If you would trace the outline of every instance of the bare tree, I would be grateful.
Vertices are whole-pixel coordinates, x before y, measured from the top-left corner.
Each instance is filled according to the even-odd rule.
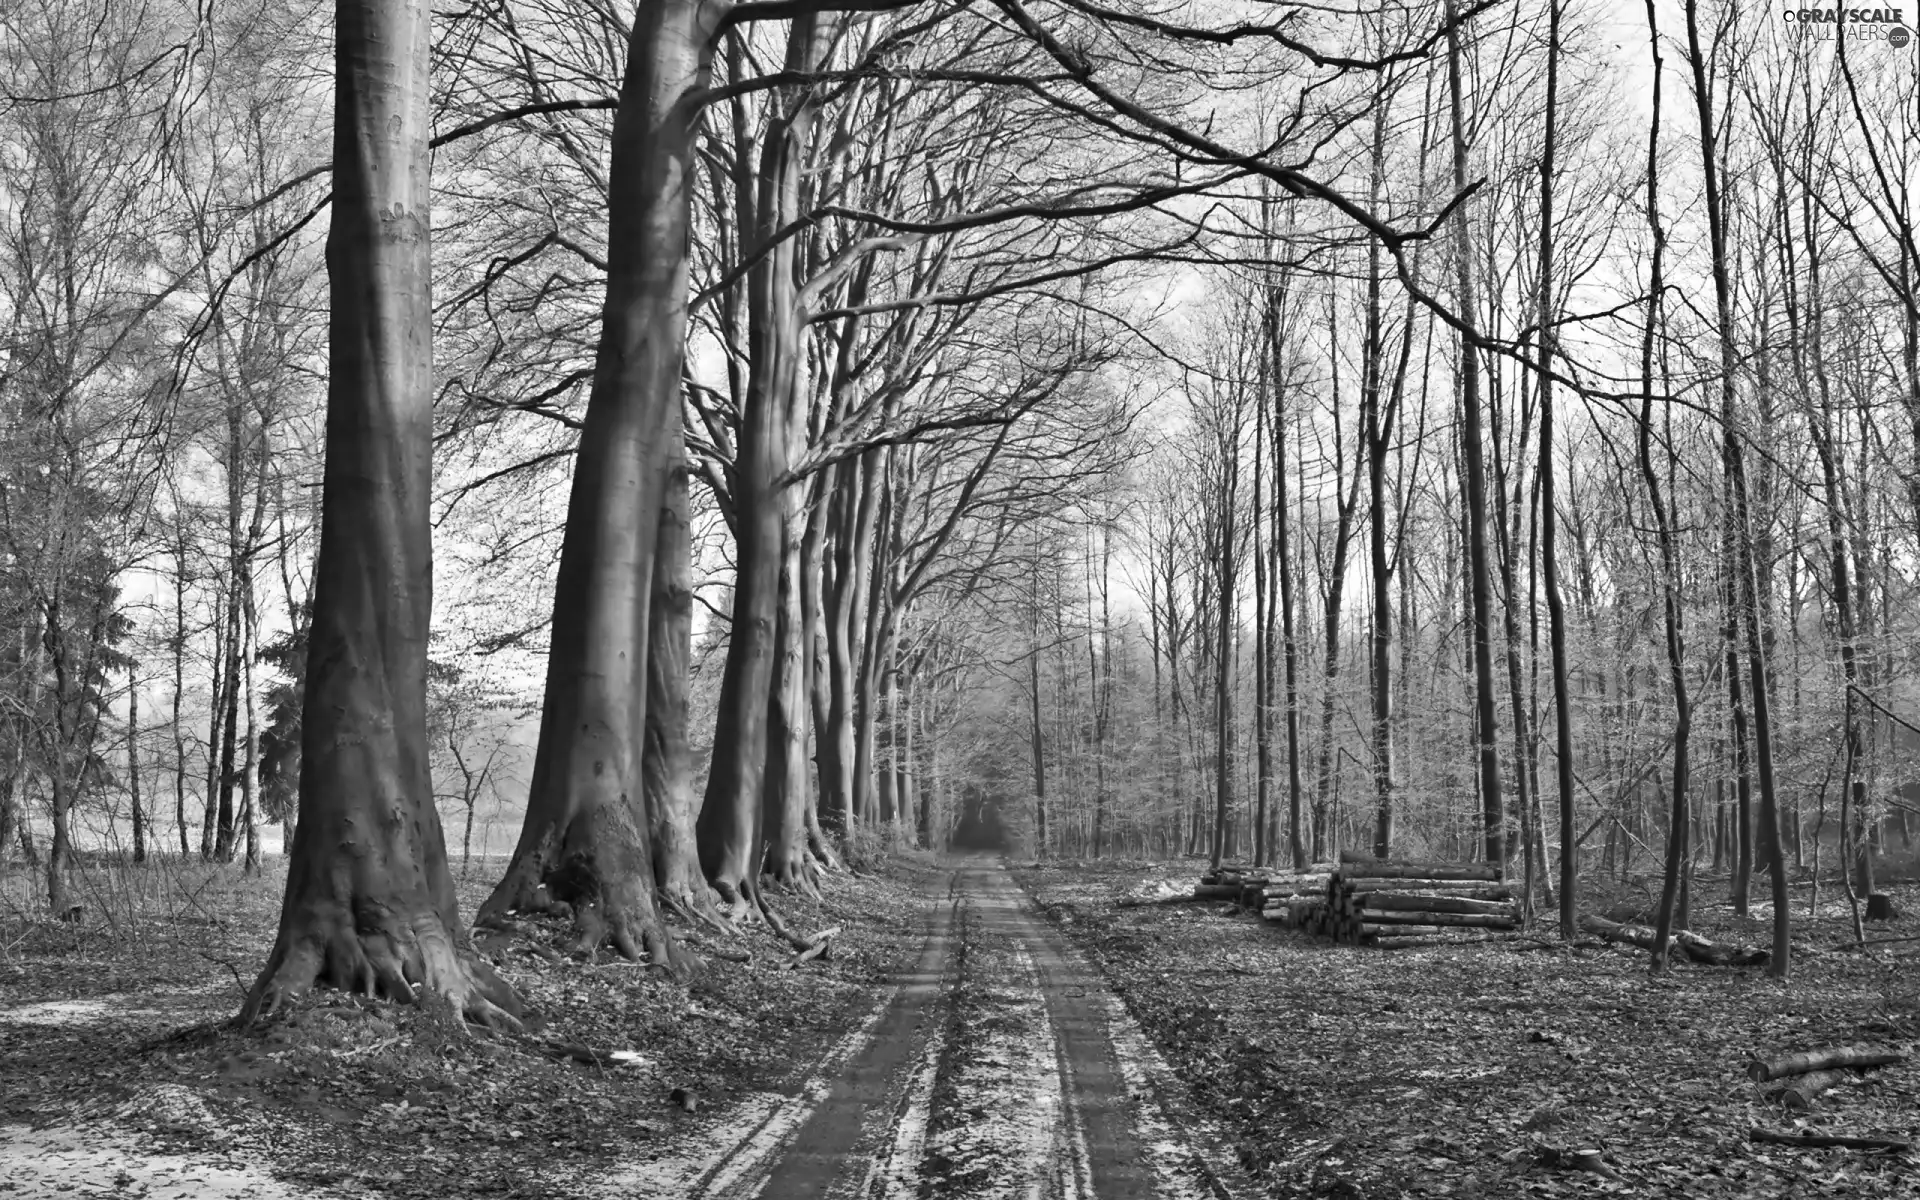
[[[333,217],[328,243],[331,283],[327,458],[304,712],[300,811],[275,947],[241,1010],[246,1022],[272,1012],[316,983],[413,1002],[416,992],[479,1021],[515,1026],[519,1001],[473,950],[459,915],[431,785],[426,720],[427,660],[432,578],[430,525],[431,435],[427,64],[430,26],[426,7],[342,0],[337,7]]]

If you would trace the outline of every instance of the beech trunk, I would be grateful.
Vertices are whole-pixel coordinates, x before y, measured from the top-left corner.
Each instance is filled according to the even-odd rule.
[[[787,671],[776,673],[785,596],[793,596],[797,617],[797,587],[782,584],[792,544],[786,500],[791,420],[804,350],[802,316],[797,287],[800,240],[783,232],[800,208],[802,164],[815,106],[810,88],[784,88],[774,95],[774,115],[763,141],[752,205],[754,244],[773,247],[747,273],[750,371],[740,421],[732,493],[735,513],[736,565],[732,615],[708,783],[698,823],[701,862],[710,883],[731,906],[751,900],[767,835],[764,792],[772,769],[776,787],[785,788],[788,733],[799,729],[797,628]],[[795,17],[788,39],[787,69],[803,73],[815,64],[822,21],[816,13]],[[770,738],[772,706],[780,706],[781,740]],[[773,769],[768,759],[777,753],[782,763]]]
[[[411,1001],[420,996],[491,1024],[513,1024],[519,1001],[473,951],[461,923],[432,792],[427,753],[426,676],[432,581],[430,520],[432,420],[428,175],[430,29],[428,3],[341,0],[337,8],[333,215],[326,249],[331,287],[328,402],[321,527],[304,701],[299,813],[276,945],[242,1009],[243,1022],[258,1018],[317,984]]]
[[[711,33],[719,11],[699,0],[666,0],[637,9],[612,142],[607,292],[595,371],[577,459],[555,592],[552,641],[526,822],[507,873],[480,911],[483,921],[515,909],[541,910],[565,903],[574,917],[576,951],[610,942],[621,954],[669,963],[676,952],[660,921],[643,784],[651,605],[659,531],[678,439],[690,230],[691,160],[699,94],[709,76]]]
[[[658,894],[668,907],[713,917],[712,895],[700,870],[694,827],[698,804],[693,788],[688,689],[692,607],[691,550],[688,466],[684,459],[682,432],[676,420],[668,426],[670,462],[666,499],[660,511],[648,624],[647,693],[642,778]]]

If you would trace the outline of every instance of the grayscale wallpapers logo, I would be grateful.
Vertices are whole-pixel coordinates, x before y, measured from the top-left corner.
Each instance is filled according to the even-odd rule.
[[[1787,8],[1783,14],[1786,23],[1812,40],[1836,41],[1844,25],[1848,41],[1867,41],[1884,40],[1895,48],[1905,48],[1912,40],[1912,34],[1906,24],[1903,10],[1896,8]]]

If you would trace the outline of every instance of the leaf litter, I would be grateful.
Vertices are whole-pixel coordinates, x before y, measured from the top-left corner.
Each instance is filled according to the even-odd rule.
[[[209,1196],[580,1197],[610,1175],[628,1175],[633,1196],[685,1194],[653,1186],[633,1168],[746,1134],[764,1097],[792,1092],[825,1050],[862,1022],[884,982],[919,950],[925,868],[908,863],[881,875],[836,876],[820,900],[782,894],[775,901],[796,930],[843,926],[832,955],[790,970],[767,930],[748,928],[738,944],[756,951],[748,963],[713,957],[688,983],[622,960],[572,960],[555,953],[564,931],[537,927],[496,950],[498,964],[533,1014],[524,1035],[501,1035],[453,1024],[431,1011],[315,992],[284,1016],[251,1031],[233,1028],[241,966],[265,961],[281,881],[233,877],[226,919],[196,931],[197,945],[131,954],[123,920],[117,929],[9,929],[0,963],[0,1196],[44,1194],[54,1178],[79,1195]]]
[[[1913,1049],[1920,1032],[1911,969],[1848,954],[1803,954],[1785,986],[1760,971],[1682,966],[1655,980],[1640,950],[1532,949],[1490,944],[1383,951],[1317,943],[1220,903],[1117,907],[1120,896],[1158,890],[1153,878],[1192,879],[1200,864],[1029,867],[1019,873],[1043,911],[1093,960],[1201,1107],[1233,1132],[1241,1164],[1267,1195],[1352,1197],[1629,1195],[1906,1197],[1915,1194],[1913,1157],[1752,1143],[1754,1126],[1906,1138],[1920,1129],[1920,1065],[1871,1071],[1820,1097],[1812,1114],[1790,1114],[1767,1102],[1745,1072],[1750,1056],[1865,1039]],[[1764,916],[1744,922],[1712,910],[1695,926],[1711,937],[1765,942]],[[1801,922],[1794,935],[1818,945],[1843,940],[1845,922]],[[1920,906],[1911,889],[1895,901],[1908,912]]]

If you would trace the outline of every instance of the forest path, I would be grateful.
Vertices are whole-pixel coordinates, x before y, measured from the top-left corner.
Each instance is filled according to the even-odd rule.
[[[1230,1140],[1192,1126],[1170,1075],[1101,977],[1045,923],[1000,863],[979,857],[956,862],[932,906],[920,960],[864,1025],[817,1066],[800,1102],[763,1118],[680,1194],[716,1200],[954,1200],[980,1198],[1038,1200],[1230,1200],[1231,1164],[1212,1160]]]

